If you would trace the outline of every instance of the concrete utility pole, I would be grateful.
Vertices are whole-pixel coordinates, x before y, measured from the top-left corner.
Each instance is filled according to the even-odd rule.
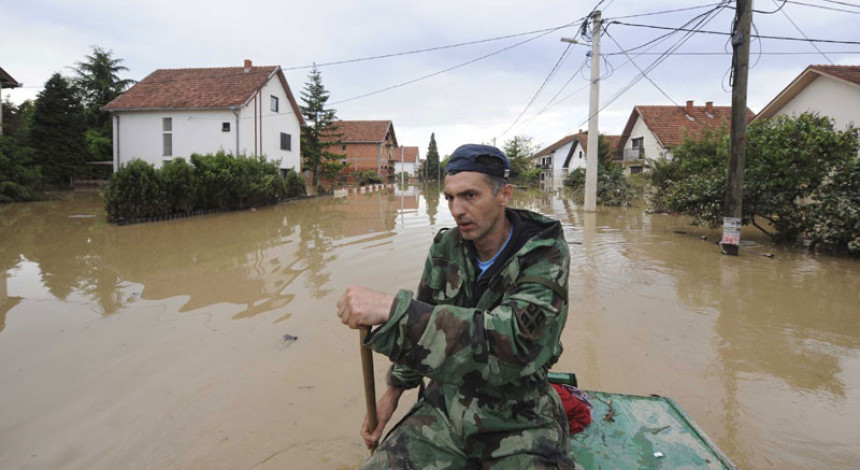
[[[584,211],[589,212],[596,212],[597,175],[598,167],[599,127],[598,119],[599,97],[600,58],[601,12],[597,9],[591,14],[592,24],[591,78],[590,92],[586,168],[584,203]],[[562,42],[576,43],[576,41],[568,38],[562,38]]]
[[[720,245],[722,254],[738,256],[742,215],[742,197],[744,174],[747,119],[747,91],[749,64],[750,34],[752,11],[752,0],[736,0],[736,16],[732,33],[733,59],[733,75],[734,79],[732,97],[732,115],[730,141],[730,151],[724,211],[723,235]]]

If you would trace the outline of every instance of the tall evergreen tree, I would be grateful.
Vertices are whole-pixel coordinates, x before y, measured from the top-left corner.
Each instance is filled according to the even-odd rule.
[[[511,169],[521,175],[534,167],[529,160],[535,151],[532,137],[525,135],[519,135],[513,137],[504,144],[504,151],[511,163]]]
[[[77,62],[73,69],[77,75],[74,82],[83,105],[87,129],[85,135],[85,139],[89,153],[94,160],[110,160],[112,156],[112,124],[109,112],[102,111],[102,107],[114,99],[135,82],[130,79],[121,79],[118,74],[129,69],[122,65],[123,59],[112,58],[112,51],[107,51],[94,45],[92,55],[87,55],[84,61]]]
[[[81,94],[81,100],[84,106],[88,127],[101,129],[111,122],[109,113],[102,111],[101,108],[117,97],[131,85],[135,82],[130,79],[120,79],[119,73],[129,69],[122,65],[123,59],[112,58],[112,51],[107,51],[98,46],[93,46],[92,55],[85,56],[85,60],[76,63],[76,67],[71,68],[78,74],[74,81]]]
[[[87,151],[84,139],[85,126],[83,108],[69,82],[56,72],[46,83],[36,100],[30,136],[31,145],[35,151],[35,160],[42,170],[44,181],[51,185],[60,185],[68,183],[70,178],[81,174],[86,163]]]
[[[435,138],[435,133],[431,133],[430,143],[429,143],[425,165],[426,173],[426,180],[434,181],[439,178],[440,164],[439,155],[437,145]]]
[[[341,144],[341,135],[338,131],[340,127],[335,124],[337,118],[335,109],[327,108],[326,104],[330,96],[323,84],[319,70],[314,66],[310,73],[304,89],[301,93],[303,104],[300,108],[305,119],[310,125],[302,126],[301,139],[301,144],[305,167],[310,169],[313,175],[313,184],[315,188],[319,185],[320,175],[324,173],[329,175],[336,174],[346,165],[343,163],[344,155],[331,152],[327,149]]]

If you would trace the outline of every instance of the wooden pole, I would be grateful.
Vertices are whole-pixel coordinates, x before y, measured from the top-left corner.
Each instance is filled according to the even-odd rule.
[[[360,340],[361,358],[368,423],[369,430],[373,431],[377,426],[377,416],[375,390],[375,384],[373,363],[372,350],[365,346],[365,340],[370,331],[370,327],[360,327]],[[375,443],[371,448],[371,455],[376,450]]]
[[[747,117],[746,112],[750,41],[750,29],[752,13],[752,0],[736,0],[736,9],[737,15],[732,33],[733,59],[733,69],[732,116],[730,142],[730,150],[724,212],[723,236],[720,245],[723,254],[738,256],[740,240],[740,230],[743,212],[742,202],[745,156]]]

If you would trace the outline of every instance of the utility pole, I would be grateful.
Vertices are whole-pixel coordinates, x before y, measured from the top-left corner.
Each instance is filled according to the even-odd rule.
[[[742,201],[745,158],[747,116],[746,112],[750,41],[750,32],[752,12],[752,0],[736,0],[736,15],[733,25],[732,37],[733,57],[732,67],[734,81],[732,95],[732,115],[730,141],[730,151],[724,211],[723,235],[720,245],[722,254],[737,256],[740,242],[740,232],[743,210]]]
[[[599,127],[598,119],[599,97],[600,59],[601,11],[595,10],[591,15],[592,25],[591,77],[588,128],[584,206],[585,212],[596,212],[597,177],[598,167]],[[575,44],[576,40],[561,38],[563,42]]]

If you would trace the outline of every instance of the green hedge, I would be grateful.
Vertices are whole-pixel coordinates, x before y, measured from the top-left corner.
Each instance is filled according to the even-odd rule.
[[[290,191],[276,164],[267,161],[262,157],[234,156],[221,152],[214,154],[201,155],[191,154],[191,165],[179,157],[157,169],[153,165],[140,160],[134,160],[125,165],[112,175],[104,194],[109,221],[152,219],[180,214],[184,215],[204,211],[245,209],[274,203],[289,196],[295,197],[304,195],[304,186],[296,188],[295,176],[291,178]]]

